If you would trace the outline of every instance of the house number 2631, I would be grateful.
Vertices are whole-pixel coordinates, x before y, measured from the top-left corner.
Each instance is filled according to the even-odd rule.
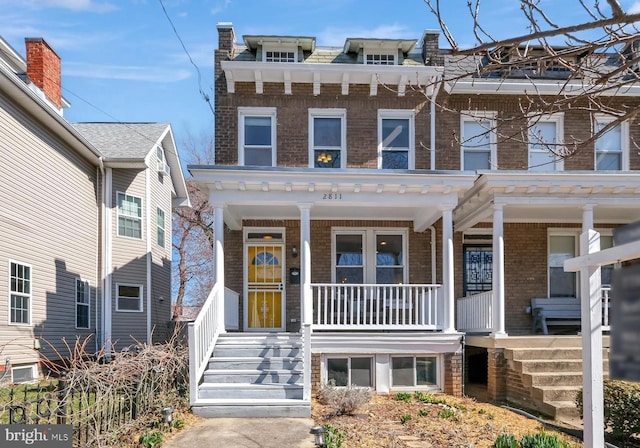
[[[324,193],[322,199],[325,200],[341,200],[342,198],[342,194],[340,193]]]

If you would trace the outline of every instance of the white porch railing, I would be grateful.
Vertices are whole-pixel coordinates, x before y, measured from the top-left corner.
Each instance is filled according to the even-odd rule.
[[[313,329],[350,330],[405,330],[409,329],[436,330],[443,329],[444,306],[440,285],[428,284],[405,285],[385,284],[328,284],[312,284],[313,300]]]
[[[460,331],[472,333],[483,333],[493,331],[493,291],[487,291],[470,296],[457,299],[456,304],[457,317],[456,324],[456,328]],[[609,311],[611,287],[603,284],[602,289],[602,331],[610,331]]]
[[[456,300],[457,314],[456,328],[460,331],[475,333],[484,333],[493,331],[493,291],[488,291],[460,298]]]
[[[217,283],[212,289],[201,309],[196,320],[188,324],[189,366],[190,402],[192,404],[196,403],[198,398],[198,387],[200,380],[206,369],[211,356],[220,331],[220,320],[218,314],[220,311],[220,305],[218,302],[224,300],[224,295]]]

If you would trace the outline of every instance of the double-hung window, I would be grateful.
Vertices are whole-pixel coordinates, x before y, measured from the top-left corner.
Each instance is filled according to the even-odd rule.
[[[564,147],[562,146],[563,138],[563,113],[557,113],[550,115],[542,116],[537,116],[530,118],[529,123],[528,135],[529,141],[529,157],[528,159],[529,171],[559,171],[563,170],[563,157]]]
[[[18,324],[31,325],[32,279],[32,271],[31,266],[15,262],[10,262],[10,285],[9,324]]]
[[[627,122],[623,122],[615,125],[606,130],[603,134],[599,136],[595,142],[595,169],[599,171],[602,170],[629,170],[628,154],[629,150],[628,144],[629,138],[629,126]],[[594,130],[597,134],[614,121],[612,117],[601,114],[595,114]]]
[[[474,112],[463,112],[461,115],[461,169],[466,170],[484,170],[495,169],[497,164],[497,147],[495,112],[489,112],[482,113]]]
[[[563,233],[558,234],[549,234],[548,272],[549,297],[577,297],[577,272],[565,272],[564,267],[564,261],[576,257],[576,233]]]
[[[414,147],[415,133],[414,129],[415,115],[413,110],[378,110],[378,167],[382,169],[414,169]]]
[[[76,329],[86,329],[90,328],[90,291],[89,282],[81,279],[77,277],[76,282]]]
[[[346,109],[309,109],[309,127],[310,167],[321,168],[344,168],[346,165]]]
[[[116,288],[117,290],[116,311],[133,312],[142,312],[143,310],[142,293],[143,289],[141,285],[118,284]]]
[[[165,214],[163,210],[157,207],[157,220],[156,224],[157,228],[157,244],[162,247],[165,247]]]
[[[139,239],[142,238],[142,199],[134,196],[119,192],[118,191],[117,196],[118,228],[118,236],[122,236]]]
[[[239,142],[239,165],[246,166],[275,166],[276,160],[276,108],[248,108],[240,107],[238,109],[239,117],[238,121],[239,134],[238,138]]]

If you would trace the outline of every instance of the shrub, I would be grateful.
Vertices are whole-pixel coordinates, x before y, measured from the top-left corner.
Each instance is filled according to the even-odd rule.
[[[412,419],[411,415],[407,414],[405,414],[400,416],[400,420],[401,424],[404,424],[411,420],[413,420]]]
[[[342,443],[344,439],[344,434],[336,428],[329,424],[324,424],[323,426],[325,430],[325,448],[342,448]]]
[[[420,409],[418,412],[418,416],[423,417],[425,417],[429,415],[429,412],[425,409]]]
[[[418,391],[417,390],[414,394],[416,400],[424,403],[435,404],[447,404],[447,400],[443,398],[439,398],[430,393],[425,393]]]
[[[455,410],[451,409],[443,409],[438,413],[438,417],[442,419],[455,419],[457,418],[457,414]]]
[[[604,380],[604,421],[605,427],[611,428],[613,437],[617,439],[628,439],[631,435],[640,433],[640,384],[616,380],[607,380]],[[581,389],[576,398],[576,403],[581,416],[583,416],[583,397]]]
[[[569,448],[569,444],[566,442],[559,439],[557,435],[547,433],[543,431],[539,431],[541,432],[533,434],[528,434],[522,437],[521,441],[520,441],[522,448]]]
[[[397,394],[396,392],[395,399],[397,401],[403,401],[407,403],[410,403],[411,401],[411,394],[404,392],[398,392]]]
[[[140,444],[147,448],[152,448],[162,443],[164,439],[163,433],[158,431],[153,432],[148,432],[140,436],[139,441]]]
[[[496,439],[494,443],[494,448],[518,448],[518,442],[516,438],[513,434],[504,433],[499,435]]]
[[[318,392],[318,399],[323,403],[332,407],[337,415],[352,415],[359,408],[371,400],[373,392],[368,388],[354,386],[344,387],[338,387],[333,383],[330,382],[322,386]]]

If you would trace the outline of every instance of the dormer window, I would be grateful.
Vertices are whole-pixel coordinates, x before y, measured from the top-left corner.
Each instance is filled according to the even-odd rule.
[[[391,53],[367,53],[365,56],[365,64],[372,65],[396,65],[396,55]]]
[[[283,62],[292,63],[297,62],[296,53],[298,52],[294,51],[268,50],[265,50],[267,51],[263,51],[263,58],[264,62]]]

